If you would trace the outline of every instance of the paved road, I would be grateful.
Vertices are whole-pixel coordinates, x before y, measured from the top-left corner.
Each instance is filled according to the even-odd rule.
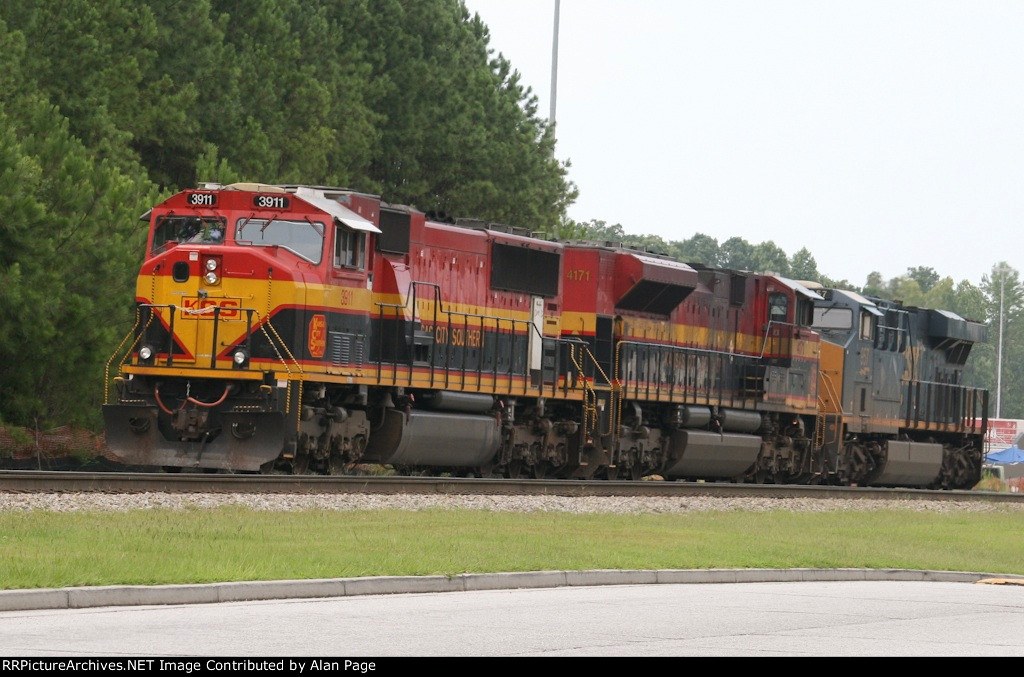
[[[247,656],[251,657],[536,656],[1024,656],[1024,586],[914,580],[837,581],[616,585],[353,596],[313,599],[289,599],[205,604],[0,611],[0,657],[94,657]]]

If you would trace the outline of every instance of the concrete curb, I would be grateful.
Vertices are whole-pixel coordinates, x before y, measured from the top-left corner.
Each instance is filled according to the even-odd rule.
[[[194,604],[285,599],[305,599],[386,594],[428,593],[586,586],[621,585],[851,581],[909,581],[1024,584],[1024,576],[973,572],[890,569],[701,569],[697,570],[611,570],[518,572],[445,576],[397,576],[145,586],[102,586],[23,590],[0,590],[0,611],[89,608],[118,606]]]

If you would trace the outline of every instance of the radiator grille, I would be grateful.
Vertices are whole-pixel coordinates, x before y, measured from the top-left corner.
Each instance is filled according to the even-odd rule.
[[[364,337],[346,332],[329,331],[329,356],[333,365],[352,364],[362,364],[364,360]]]

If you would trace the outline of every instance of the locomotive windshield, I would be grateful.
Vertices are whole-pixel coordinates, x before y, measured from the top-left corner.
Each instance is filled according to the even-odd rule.
[[[853,310],[847,307],[842,307],[834,304],[827,306],[816,306],[814,309],[814,317],[812,326],[817,329],[826,329],[849,330],[853,328]]]
[[[156,253],[166,246],[171,242],[178,243],[219,244],[223,242],[226,229],[223,219],[208,216],[200,217],[194,216],[168,215],[159,218],[153,239],[152,252]]]
[[[324,227],[322,223],[302,220],[262,219],[252,219],[239,220],[235,235],[236,244],[248,246],[280,246],[315,264],[319,264],[322,258],[324,235]]]

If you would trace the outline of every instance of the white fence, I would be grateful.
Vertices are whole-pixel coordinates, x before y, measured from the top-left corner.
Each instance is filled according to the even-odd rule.
[[[986,434],[984,451],[986,454],[999,451],[1013,445],[1018,438],[1024,431],[1024,420],[1018,419],[988,419],[988,430]]]

